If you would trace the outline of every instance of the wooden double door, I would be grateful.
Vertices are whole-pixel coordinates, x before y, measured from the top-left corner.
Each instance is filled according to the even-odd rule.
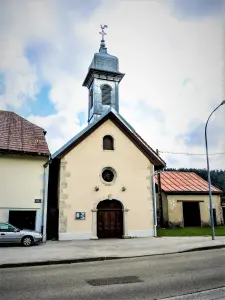
[[[101,202],[100,202],[97,208],[98,209],[97,216],[97,234],[98,238],[122,238],[123,232],[123,212],[122,207],[120,202],[116,200],[105,200]]]

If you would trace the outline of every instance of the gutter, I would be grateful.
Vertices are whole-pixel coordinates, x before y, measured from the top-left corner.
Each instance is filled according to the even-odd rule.
[[[42,166],[45,168],[51,163],[53,159],[52,158],[51,153],[49,156],[49,160]]]

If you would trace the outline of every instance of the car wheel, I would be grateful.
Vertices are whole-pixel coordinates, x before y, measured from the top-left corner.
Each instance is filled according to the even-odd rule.
[[[33,238],[29,236],[24,236],[26,237],[23,237],[22,241],[22,245],[26,247],[31,246],[33,242]]]

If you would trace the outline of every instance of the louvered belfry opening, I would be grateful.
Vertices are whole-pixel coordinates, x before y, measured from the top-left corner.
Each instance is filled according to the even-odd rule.
[[[103,149],[106,150],[114,150],[114,141],[112,136],[108,135],[107,135],[103,137]]]
[[[89,104],[90,110],[93,106],[93,91],[91,88],[89,95]]]
[[[108,85],[103,85],[101,89],[102,89],[102,104],[105,105],[111,105],[111,94],[112,88]]]

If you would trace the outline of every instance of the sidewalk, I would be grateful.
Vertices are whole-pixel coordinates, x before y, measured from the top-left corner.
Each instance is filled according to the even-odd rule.
[[[113,259],[144,256],[159,255],[198,250],[202,250],[213,247],[217,248],[224,247],[225,249],[225,237],[216,237],[216,240],[212,241],[210,237],[162,237],[158,238],[147,238],[125,239],[87,240],[65,241],[52,241],[27,248],[19,246],[0,246],[0,268],[22,266],[67,263],[71,263],[87,261],[92,261],[108,259]]]

